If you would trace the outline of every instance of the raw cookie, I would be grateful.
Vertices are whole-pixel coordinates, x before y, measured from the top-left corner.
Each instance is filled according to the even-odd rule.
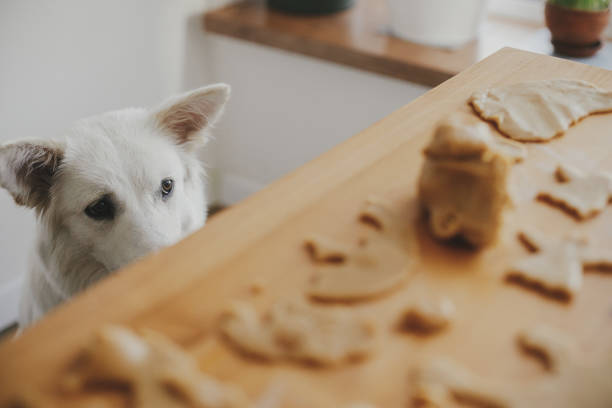
[[[582,265],[584,271],[612,272],[612,250],[591,245],[586,238],[582,238],[572,237],[560,239],[544,235],[540,232],[532,228],[523,228],[517,235],[517,237],[527,250],[533,253],[537,253],[559,244],[563,241],[572,242],[576,245],[578,257]]]
[[[489,126],[466,114],[456,114],[439,123],[431,141],[425,150],[426,160],[421,172],[419,183],[419,199],[429,218],[429,229],[433,236],[443,240],[460,237],[475,247],[487,245],[494,241],[502,224],[502,212],[509,203],[507,188],[508,173],[512,163],[522,158],[524,154],[523,147],[493,135]]]
[[[544,251],[530,255],[518,260],[506,274],[506,281],[534,290],[546,296],[562,301],[569,301],[580,290],[582,283],[582,268],[575,242],[565,241],[549,247]]]
[[[195,407],[202,408],[219,408],[248,407],[246,398],[242,392],[236,388],[222,384],[199,370],[197,361],[176,345],[158,333],[147,331],[142,337],[127,328],[116,326],[108,326],[98,332],[94,341],[85,348],[62,381],[63,389],[68,392],[85,392],[87,386],[93,384],[115,384],[129,393],[131,406],[147,408]]]
[[[588,219],[600,213],[607,205],[610,199],[612,192],[610,188],[610,178],[606,175],[602,173],[584,174],[577,170],[560,164],[556,169],[555,176],[557,183],[543,188],[537,195],[537,199],[559,208],[570,215],[579,220]]]
[[[446,358],[435,358],[419,369],[415,379],[415,392],[413,396],[413,404],[417,407],[445,407],[458,405],[476,407],[499,408],[515,406],[509,400],[501,386],[476,375],[465,368]]]
[[[529,343],[529,347],[542,353],[552,362],[550,374],[541,380],[524,385],[517,384],[512,388],[523,390],[518,395],[517,406],[523,407],[612,407],[612,399],[612,349],[608,348],[595,362],[578,349],[569,336],[555,329],[545,326],[539,326],[524,332],[520,335]]]
[[[394,242],[379,237],[370,239],[365,245],[355,248],[348,253],[344,262],[335,264],[314,264],[315,271],[306,289],[307,295],[314,299],[328,301],[357,301],[369,299],[388,292],[401,284],[409,276],[410,263],[404,251]]]
[[[454,304],[450,299],[446,298],[433,299],[428,297],[423,296],[414,302],[401,311],[397,324],[398,330],[419,335],[429,335],[434,334],[446,328],[455,316],[455,308]]]
[[[572,358],[573,344],[564,333],[550,327],[544,325],[540,325],[520,332],[517,337],[517,344],[521,350],[527,355],[536,358],[541,365],[548,371],[555,372],[559,372],[563,367],[567,365],[568,360]]]
[[[359,213],[359,221],[380,231],[389,231],[393,226],[393,215],[390,208],[390,204],[383,200],[375,197],[369,197],[366,202],[365,208]]]
[[[291,302],[275,303],[266,314],[260,317],[252,305],[237,302],[223,316],[221,322],[221,331],[230,343],[244,353],[271,360],[281,360],[286,359],[321,365],[333,365],[363,358],[372,352],[375,334],[375,329],[371,322],[357,317],[348,310],[337,308],[319,308]]]
[[[562,79],[530,81],[497,87],[474,93],[470,99],[471,104],[476,112],[484,119],[494,122],[503,133],[513,139],[524,142],[543,142],[562,134],[573,124],[582,118],[594,113],[612,111],[612,92],[604,91],[585,81]]]
[[[341,263],[345,262],[350,249],[347,245],[345,245],[326,237],[317,235],[313,235],[305,240],[304,246],[310,257],[314,262],[321,263]]]

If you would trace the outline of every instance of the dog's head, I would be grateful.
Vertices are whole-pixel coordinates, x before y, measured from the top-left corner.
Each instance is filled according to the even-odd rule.
[[[229,86],[220,84],[198,89],[171,99],[155,110],[129,109],[104,114],[79,121],[68,133],[62,142],[38,140],[21,141],[0,146],[0,185],[9,191],[17,203],[37,210],[52,239],[50,253],[67,253],[96,262],[107,271],[112,271],[151,251],[173,243],[202,225],[206,216],[203,176],[203,171],[197,156],[198,148],[205,144],[207,130],[220,115],[229,96]]]

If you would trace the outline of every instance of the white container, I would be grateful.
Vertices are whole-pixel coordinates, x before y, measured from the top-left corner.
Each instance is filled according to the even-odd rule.
[[[456,48],[476,38],[486,10],[486,0],[387,0],[389,7],[392,33],[396,36],[409,41],[432,46],[447,48]]]

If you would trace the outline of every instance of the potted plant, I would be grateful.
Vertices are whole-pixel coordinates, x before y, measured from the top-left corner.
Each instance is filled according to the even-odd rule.
[[[487,0],[387,0],[392,33],[398,37],[409,41],[427,45],[448,48],[457,48],[476,38],[485,13]]]
[[[584,57],[593,55],[602,47],[601,34],[608,24],[610,11],[609,6],[610,0],[548,0],[545,9],[546,23],[552,35],[551,41],[556,53],[577,57]]]
[[[325,14],[343,10],[350,7],[354,2],[354,0],[268,0],[268,5],[272,8],[287,12],[305,14]]]

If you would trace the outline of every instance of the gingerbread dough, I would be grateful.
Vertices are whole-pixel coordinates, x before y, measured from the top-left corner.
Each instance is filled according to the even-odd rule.
[[[419,182],[419,199],[428,216],[429,230],[434,237],[445,240],[457,237],[461,237],[473,246],[480,247],[494,242],[502,223],[502,213],[509,203],[507,188],[508,173],[512,163],[521,159],[524,155],[524,148],[493,134],[488,126],[470,115],[457,114],[439,123],[431,141],[425,150],[426,160],[422,170]]]

